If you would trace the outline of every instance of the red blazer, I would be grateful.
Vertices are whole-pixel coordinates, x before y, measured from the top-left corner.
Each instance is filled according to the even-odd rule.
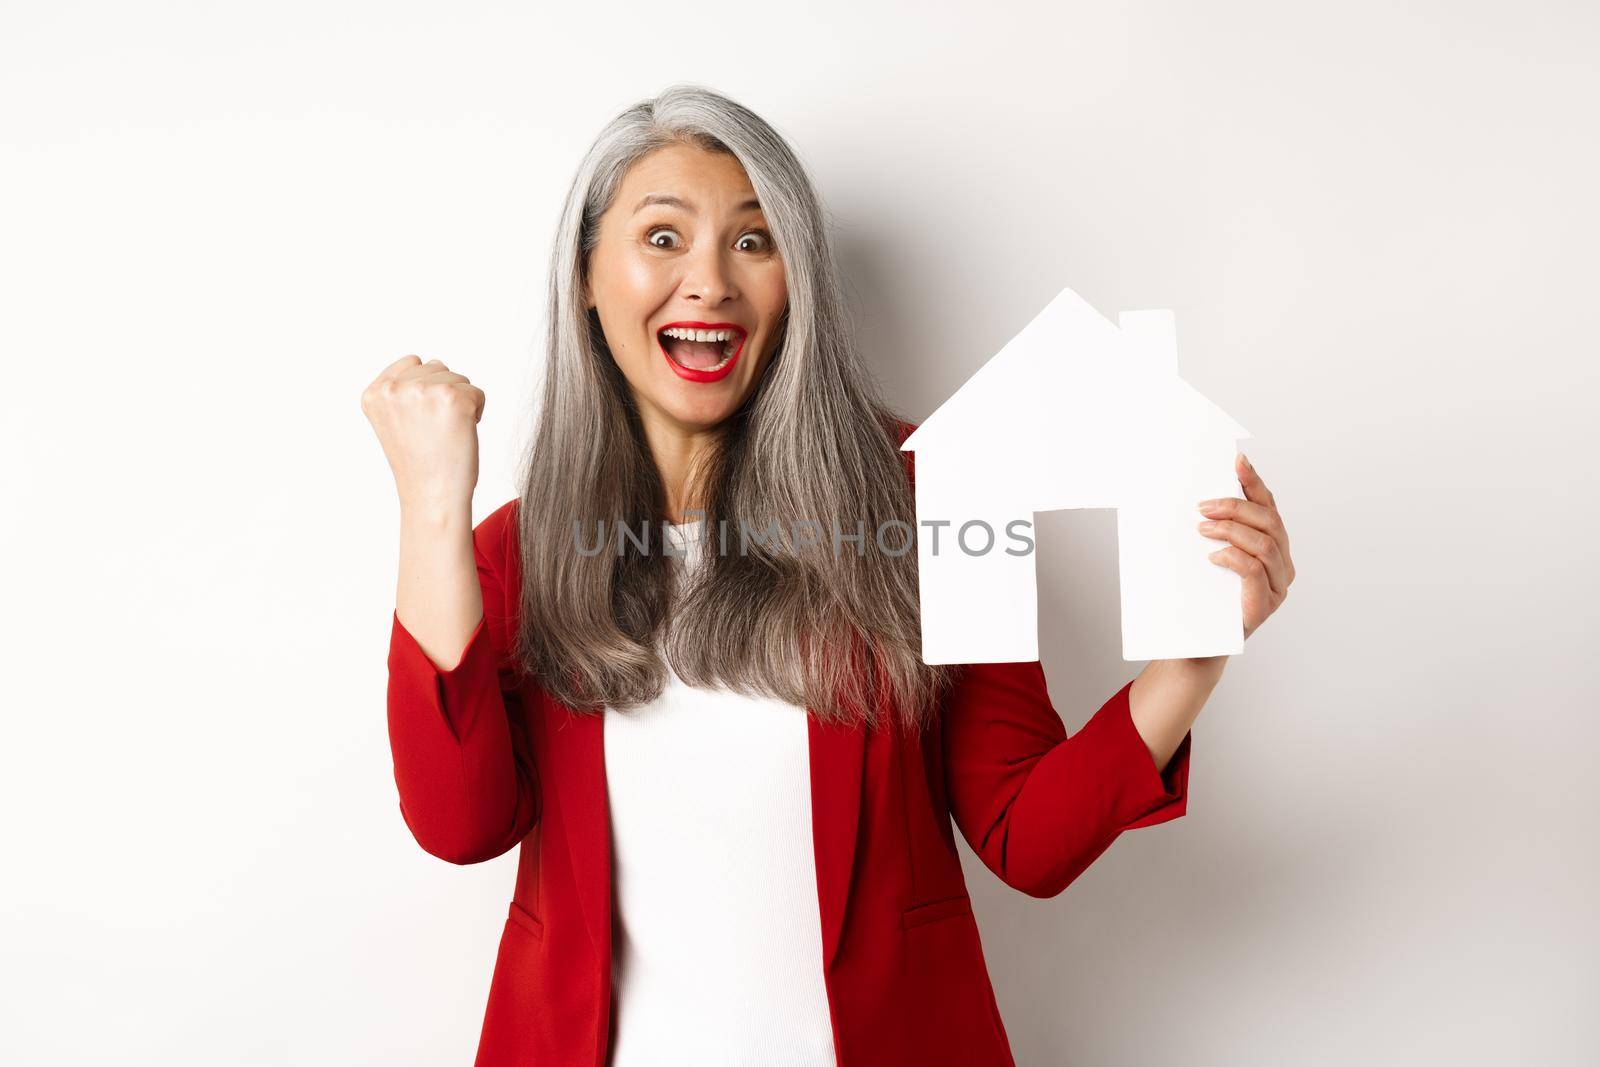
[[[808,723],[813,833],[826,989],[840,1067],[1015,1067],[989,978],[952,831],[952,818],[975,853],[1005,883],[1036,898],[1058,895],[1125,831],[1178,818],[1185,812],[1191,737],[1187,734],[1162,775],[1131,721],[1125,684],[1070,738],[1049,698],[1040,661],[964,665],[935,726],[919,736]],[[519,608],[517,499],[489,514],[473,532],[485,613],[453,670],[439,671],[394,614],[388,658],[388,726],[402,818],[424,851],[458,865],[487,861],[520,845],[516,884],[498,949],[475,1062],[478,1067],[605,1067],[612,1031],[610,836],[601,716],[576,714],[514,671],[506,653]]]

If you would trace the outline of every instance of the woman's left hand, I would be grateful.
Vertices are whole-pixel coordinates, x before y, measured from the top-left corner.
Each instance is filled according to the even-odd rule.
[[[1202,501],[1198,508],[1209,518],[1198,525],[1203,535],[1230,542],[1209,556],[1212,561],[1238,573],[1242,579],[1244,635],[1247,639],[1284,601],[1295,576],[1286,529],[1271,493],[1242,452],[1235,463],[1246,499],[1232,497]]]

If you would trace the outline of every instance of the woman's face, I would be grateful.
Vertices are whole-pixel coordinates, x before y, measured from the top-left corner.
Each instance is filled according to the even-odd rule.
[[[631,388],[645,422],[687,434],[706,431],[729,417],[753,391],[768,360],[787,299],[785,271],[748,178],[736,158],[681,144],[660,149],[637,161],[626,174],[614,202],[600,219],[598,244],[590,253],[585,300],[598,314],[608,347]]]

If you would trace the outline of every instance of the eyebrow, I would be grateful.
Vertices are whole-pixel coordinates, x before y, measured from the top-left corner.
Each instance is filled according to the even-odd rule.
[[[677,207],[692,213],[697,211],[693,204],[681,198],[669,194],[653,193],[647,195],[641,199],[634,209],[635,214],[649,204],[656,204]],[[736,210],[740,211],[749,210],[760,210],[760,205],[757,199],[752,198],[737,206]]]

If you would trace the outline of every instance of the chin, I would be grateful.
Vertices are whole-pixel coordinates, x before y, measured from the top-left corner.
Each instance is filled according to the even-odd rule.
[[[664,411],[676,421],[687,428],[697,431],[711,430],[731,417],[738,408],[738,404],[731,398],[725,402],[719,402],[704,400],[694,403],[687,403],[681,398],[675,398],[676,402],[661,405]]]

